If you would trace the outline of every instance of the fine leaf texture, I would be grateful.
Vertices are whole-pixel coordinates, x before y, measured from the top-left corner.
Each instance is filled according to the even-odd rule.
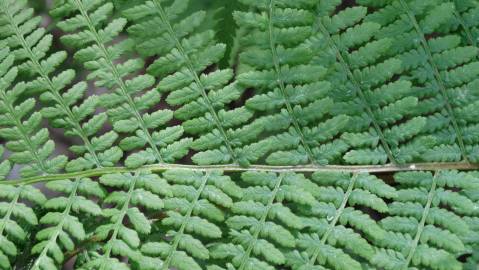
[[[378,177],[367,173],[319,172],[312,174],[285,172],[252,171],[236,175],[214,170],[205,171],[182,169],[176,169],[158,173],[145,172],[105,174],[97,181],[85,178],[49,182],[46,187],[62,194],[49,200],[38,190],[30,186],[17,187],[6,185],[0,194],[0,223],[2,244],[0,261],[3,269],[9,269],[30,235],[34,234],[32,252],[35,256],[32,269],[58,269],[70,254],[79,248],[83,250],[76,260],[76,268],[81,269],[341,269],[459,269],[474,263],[473,257],[469,257],[479,243],[479,206],[477,192],[479,185],[478,172],[440,171],[435,173],[420,171],[395,173],[393,181],[388,184]],[[33,203],[48,213],[39,218],[27,202]],[[462,263],[461,256],[468,256],[470,262]],[[32,225],[40,226],[39,230],[32,230]]]
[[[3,0],[1,18],[3,44],[13,53],[12,69],[18,70],[20,80],[26,79],[24,94],[36,97],[40,114],[49,121],[50,128],[61,129],[67,137],[74,138],[69,161],[60,155],[54,158],[55,167],[50,172],[63,171],[74,172],[123,164],[131,168],[157,163],[173,163],[185,159],[197,165],[236,164],[245,167],[256,164],[321,166],[327,164],[401,164],[413,162],[475,162],[478,157],[476,108],[479,65],[477,61],[473,18],[477,8],[472,2],[456,3],[445,1],[360,1],[353,7],[344,7],[337,0],[292,2],[284,1],[241,1],[243,7],[232,14],[238,27],[250,34],[236,37],[237,69],[219,69],[217,64],[225,58],[226,45],[218,41],[214,31],[205,27],[210,11],[192,11],[187,0],[133,2],[126,7],[124,3],[74,0],[56,1],[49,13],[59,20],[56,25],[63,31],[61,41],[72,50],[73,61],[81,63],[88,72],[86,79],[94,83],[93,94],[87,93],[87,83],[76,78],[74,70],[62,68],[68,55],[65,51],[54,52],[51,48],[54,37],[39,25],[41,21],[25,1]],[[34,168],[23,176],[34,176],[42,169]],[[14,88],[23,85],[12,81]]]
[[[258,142],[266,148],[262,155],[269,154],[266,158],[266,162],[273,165],[326,164],[337,159],[347,145],[342,141],[332,139],[345,128],[350,120],[346,115],[331,116],[330,112],[334,106],[333,101],[328,95],[331,91],[332,85],[324,79],[327,69],[320,65],[312,64],[313,49],[305,40],[313,35],[314,11],[315,1],[302,1],[298,2],[284,1],[241,1],[253,10],[248,12],[238,11],[233,14],[238,25],[245,25],[251,33],[245,36],[242,42],[247,49],[240,54],[240,61],[251,69],[238,76],[238,84],[257,89],[256,95],[246,100],[246,108],[256,111],[259,117],[254,121],[263,127],[266,138]]]
[[[221,224],[225,221],[225,214],[223,209],[230,209],[233,205],[233,198],[242,198],[242,190],[226,176],[221,175],[221,172],[210,172],[206,173],[182,170],[164,172],[163,176],[171,186],[171,196],[165,199],[165,208],[167,217],[157,224],[157,231],[153,237],[159,240],[145,243],[141,249],[144,254],[160,258],[162,262],[161,270],[173,268],[181,270],[195,269],[202,269],[201,264],[210,259],[209,242],[215,242],[222,238]]]
[[[55,173],[62,169],[66,162],[66,156],[59,156],[55,158],[50,158],[56,144],[49,137],[49,133],[47,129],[40,126],[42,119],[41,113],[35,110],[35,99],[31,98],[24,100],[19,99],[24,94],[27,88],[25,83],[19,83],[12,87],[18,73],[17,67],[12,67],[14,59],[7,47],[0,51],[1,66],[0,71],[0,121],[2,125],[0,129],[0,137],[6,141],[6,148],[12,152],[9,158],[10,162],[26,165],[21,170],[21,174],[25,177],[43,174]]]
[[[174,114],[177,119],[184,121],[182,125],[186,132],[198,136],[191,145],[192,149],[199,152],[192,156],[193,163],[202,165],[207,164],[238,163],[244,165],[257,161],[260,156],[257,152],[262,150],[262,145],[249,145],[261,131],[261,125],[245,125],[238,129],[243,124],[248,123],[254,114],[243,106],[230,110],[224,108],[227,104],[239,98],[245,89],[236,82],[230,83],[234,75],[231,69],[219,69],[206,73],[204,69],[216,64],[224,57],[226,45],[215,41],[215,34],[213,30],[197,31],[205,21],[207,15],[206,11],[197,11],[191,14],[182,15],[190,2],[186,0],[177,0],[168,5],[159,0],[153,0],[124,11],[125,16],[136,23],[127,30],[136,42],[136,47],[140,54],[155,57],[153,63],[147,67],[147,73],[160,78],[157,91],[169,93],[165,101],[170,105],[178,107]],[[152,34],[151,28],[155,29]]]
[[[124,54],[132,50],[134,43],[128,39],[111,44],[128,22],[123,18],[110,19],[114,8],[112,3],[105,1],[70,0],[55,6],[51,13],[56,17],[62,18],[59,27],[66,32],[73,32],[63,36],[62,40],[66,45],[79,48],[74,57],[84,64],[85,68],[91,71],[87,78],[95,82],[95,86],[108,88],[111,92],[100,97],[100,102],[105,107],[114,131],[128,135],[119,142],[120,147],[125,151],[137,150],[126,159],[125,164],[129,167],[138,167],[145,164],[155,163],[172,162],[186,155],[191,139],[180,139],[184,131],[181,126],[166,126],[173,116],[173,111],[166,109],[152,110],[155,105],[162,100],[157,88],[151,88],[155,83],[154,76],[137,74],[144,64],[142,60],[137,58],[128,59],[119,63],[114,63]]]
[[[421,132],[426,136],[432,136],[435,141],[435,147],[427,150],[422,157],[425,161],[451,161],[466,160],[477,161],[477,136],[473,135],[477,129],[477,118],[469,116],[477,109],[478,96],[474,89],[478,89],[476,77],[479,72],[479,63],[477,59],[478,50],[474,43],[461,42],[460,31],[469,31],[465,24],[454,27],[458,20],[463,20],[461,16],[456,10],[453,2],[443,1],[392,1],[377,11],[368,15],[367,21],[379,23],[382,27],[375,37],[394,37],[395,41],[393,46],[388,50],[387,54],[394,55],[402,61],[403,77],[408,79],[413,85],[412,95],[419,99],[418,105],[410,112],[414,115],[427,117],[427,124]],[[432,33],[439,33],[433,37],[428,38]],[[452,24],[452,29],[448,29],[447,24]]]
[[[78,269],[128,269],[127,265],[117,257],[126,257],[132,262],[145,264],[145,269],[150,269],[159,262],[152,260],[147,260],[138,250],[141,244],[140,237],[151,233],[151,221],[145,215],[146,210],[153,210],[158,211],[163,208],[164,203],[159,194],[167,195],[171,193],[170,188],[167,183],[156,175],[150,174],[147,172],[139,172],[134,174],[112,174],[101,177],[100,182],[103,186],[117,189],[105,196],[104,204],[110,204],[114,207],[103,209],[102,217],[106,220],[101,226],[96,226],[93,230],[94,235],[104,244],[97,249],[89,250],[89,259],[83,264]]]
[[[83,223],[91,216],[98,216],[102,214],[102,210],[99,205],[93,201],[86,198],[93,196],[100,198],[104,197],[105,193],[98,183],[94,182],[90,179],[79,179],[73,181],[67,180],[56,181],[48,183],[47,187],[52,190],[66,194],[69,197],[59,196],[50,199],[42,205],[48,212],[38,222],[45,227],[36,232],[36,243],[32,248],[31,252],[37,257],[30,268],[35,270],[46,269],[60,269],[56,265],[61,265],[64,261],[64,250],[69,251],[73,251],[75,247],[75,242],[79,242],[85,240],[87,236]],[[80,221],[79,217],[83,218]]]
[[[426,119],[421,117],[411,117],[410,111],[418,105],[418,99],[410,94],[411,90],[411,83],[405,80],[395,78],[403,69],[401,60],[394,56],[390,57],[386,53],[393,44],[393,38],[375,36],[382,27],[377,23],[365,21],[367,8],[359,6],[344,9],[332,16],[328,16],[339,3],[335,1],[324,1],[317,9],[318,18],[316,23],[317,33],[310,41],[317,54],[315,61],[324,64],[329,70],[328,79],[335,87],[330,95],[334,98],[335,104],[331,110],[333,115],[347,114],[350,119],[346,132],[341,135],[341,141],[347,144],[343,158],[347,163],[356,164],[382,164],[388,162],[399,164],[416,160],[420,157],[423,152],[431,146],[430,138],[419,140],[415,137],[420,133],[426,124]]]
[[[73,269],[94,270],[373,270],[477,270],[479,263],[479,2],[474,0],[144,0],[0,0],[0,270],[26,269],[45,270]]]
[[[26,7],[26,1],[3,1],[3,17],[5,24],[3,33],[6,43],[12,50],[20,72],[27,73],[29,80],[26,84],[26,91],[32,91],[40,93],[39,100],[45,105],[40,112],[45,117],[49,119],[52,127],[64,129],[66,136],[78,138],[83,142],[79,145],[71,145],[69,149],[79,157],[72,160],[66,166],[66,171],[75,171],[104,166],[112,166],[120,159],[122,154],[120,148],[112,146],[118,136],[112,131],[98,137],[94,135],[101,129],[107,118],[105,113],[94,114],[99,102],[97,95],[86,96],[87,84],[84,82],[72,83],[75,78],[75,71],[71,69],[57,71],[59,65],[63,63],[67,57],[66,51],[62,51],[49,53],[53,40],[52,35],[47,33],[45,29],[39,26],[41,17],[33,17],[33,9]]]
[[[440,171],[433,175],[428,172],[397,173],[394,180],[399,183],[402,188],[398,191],[398,197],[396,201],[389,204],[389,210],[390,216],[381,220],[381,226],[388,231],[388,235],[383,242],[385,249],[379,252],[373,260],[386,269],[400,269],[413,266],[420,268],[443,269],[463,269],[461,264],[457,259],[456,255],[466,253],[477,240],[478,236],[477,231],[473,232],[467,221],[470,218],[462,219],[461,216],[477,216],[478,209],[474,202],[465,194],[461,194],[464,190],[477,189],[478,182],[469,175],[453,171]],[[460,190],[454,193],[453,189]]]

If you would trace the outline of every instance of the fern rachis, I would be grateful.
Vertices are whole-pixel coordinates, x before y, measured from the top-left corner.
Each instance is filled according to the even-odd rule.
[[[477,268],[479,244],[479,168],[476,162],[479,156],[477,25],[478,4],[474,1],[432,0],[345,1],[333,0],[239,0],[224,8],[222,1],[154,0],[57,0],[50,4],[25,0],[0,0],[0,269],[59,270],[72,263],[74,269],[274,270],[371,269],[401,270],[410,269],[456,270]],[[236,27],[235,36],[225,33]]]

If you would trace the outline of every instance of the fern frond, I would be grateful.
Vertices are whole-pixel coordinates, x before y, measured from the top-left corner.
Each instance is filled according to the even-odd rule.
[[[314,196],[301,186],[303,175],[287,173],[278,174],[265,172],[244,172],[241,177],[243,182],[247,185],[244,189],[241,201],[235,202],[231,209],[232,215],[226,220],[226,224],[230,230],[227,243],[223,243],[212,246],[211,251],[212,259],[222,260],[222,267],[239,270],[252,269],[274,269],[286,263],[286,254],[285,250],[294,248],[296,244],[293,232],[304,227],[303,220],[295,214],[289,203],[305,207],[313,207],[316,202]]]
[[[147,69],[148,73],[161,79],[158,86],[159,91],[169,93],[166,101],[173,106],[179,106],[174,114],[177,119],[184,121],[182,125],[187,133],[195,135],[199,137],[192,142],[192,149],[199,151],[191,158],[196,164],[234,163],[246,165],[257,160],[257,155],[250,153],[246,147],[260,131],[259,125],[242,125],[247,123],[253,115],[250,111],[243,107],[227,110],[226,105],[240,98],[245,88],[235,83],[230,83],[233,77],[232,69],[216,70],[207,73],[207,68],[218,63],[224,56],[226,45],[216,41],[214,32],[210,30],[197,32],[205,20],[207,15],[205,11],[198,11],[192,14],[182,15],[188,6],[189,1],[177,0],[168,5],[163,1],[153,0],[128,10],[123,14],[136,23],[127,30],[137,42],[136,48],[143,56],[156,56],[155,60]],[[155,29],[153,37],[151,34],[151,29]]]
[[[34,111],[35,107],[35,99],[29,98],[24,100],[20,97],[27,91],[27,87],[25,83],[17,83],[11,88],[17,76],[18,69],[13,66],[14,58],[10,53],[9,48],[6,47],[0,50],[0,59],[1,63],[0,70],[0,136],[7,141],[6,146],[12,153],[9,157],[10,161],[16,164],[25,165],[21,169],[22,176],[27,177],[31,176],[55,173],[61,170],[67,161],[66,156],[58,156],[50,159],[55,147],[55,143],[49,139],[49,133],[47,129],[40,126],[42,119],[41,113]]]
[[[178,169],[156,174],[138,171],[132,173],[104,174],[100,179],[100,184],[111,191],[101,205],[103,218],[94,216],[101,210],[98,205],[79,194],[84,193],[100,198],[106,193],[98,184],[87,179],[59,181],[47,183],[50,189],[71,195],[52,199],[43,205],[48,212],[39,222],[46,223],[53,216],[57,217],[51,226],[42,229],[35,237],[40,241],[32,251],[41,255],[38,259],[46,269],[56,269],[56,264],[63,260],[63,251],[71,250],[77,240],[85,237],[92,238],[98,245],[85,250],[89,259],[79,261],[78,269],[170,269],[271,269],[364,269],[404,269],[408,267],[439,269],[462,269],[463,264],[458,261],[459,256],[470,254],[479,242],[478,196],[471,192],[479,188],[479,178],[473,173],[462,173],[455,171],[441,171],[434,176],[427,172],[396,173],[394,181],[400,189],[391,187],[375,176],[364,173],[316,172],[308,179],[306,174],[286,172],[251,171],[243,173],[236,183],[220,171],[201,171]],[[58,216],[64,216],[63,223],[68,223],[78,217],[73,227],[58,222]],[[13,186],[5,185],[9,201],[14,194]],[[77,211],[85,211],[90,214],[79,215]],[[129,258],[127,264],[120,258]]]
[[[334,91],[330,95],[334,100],[333,115],[347,114],[351,119],[346,132],[341,135],[341,140],[350,146],[344,149],[344,159],[347,163],[356,164],[383,164],[387,161],[398,164],[417,160],[430,144],[423,141],[417,142],[416,138],[426,124],[426,119],[419,117],[414,118],[410,117],[410,111],[417,106],[417,98],[410,96],[411,84],[405,80],[396,80],[394,77],[402,73],[402,65],[400,59],[387,57],[386,53],[394,41],[390,38],[375,38],[375,34],[380,31],[380,25],[376,23],[366,22],[367,8],[359,6],[345,9],[335,13],[335,8],[341,3],[337,1],[324,1],[317,9],[318,18],[315,24],[318,33],[310,40],[313,51],[318,52],[315,61],[325,66],[329,69],[327,78],[333,86]]]
[[[113,145],[118,136],[112,131],[97,137],[95,135],[103,126],[107,119],[106,113],[94,114],[100,100],[94,95],[85,98],[87,86],[85,82],[79,82],[68,88],[75,78],[74,70],[68,69],[56,74],[57,67],[63,63],[68,55],[63,51],[49,53],[53,38],[51,34],[47,34],[45,29],[39,26],[42,18],[34,16],[33,9],[27,7],[25,1],[2,0],[2,10],[1,17],[3,26],[2,37],[14,51],[15,60],[21,73],[26,73],[31,80],[26,84],[27,92],[41,93],[40,99],[44,105],[41,112],[44,117],[48,118],[52,126],[56,128],[63,128],[66,136],[79,137],[84,144],[71,146],[70,150],[76,154],[78,158],[69,162],[66,168],[67,171],[79,171],[95,167],[114,166],[122,156],[121,150]]]
[[[2,181],[6,179],[10,173],[12,165],[11,164],[9,160],[5,157],[4,156],[5,149],[3,145],[0,145],[0,181]]]
[[[161,221],[160,232],[162,241],[145,243],[141,249],[144,254],[161,258],[163,262],[161,268],[166,270],[172,267],[179,270],[202,269],[201,265],[210,258],[208,241],[219,241],[222,236],[222,230],[220,226],[225,220],[223,209],[229,209],[233,204],[233,198],[241,198],[242,190],[226,176],[222,176],[220,172],[210,172],[206,173],[182,170],[172,170],[164,172],[163,176],[171,186],[172,197],[165,200],[166,217]]]
[[[92,259],[79,267],[81,269],[129,269],[119,258],[126,257],[132,262],[143,265],[146,269],[151,269],[162,262],[142,255],[140,251],[141,237],[150,234],[152,221],[146,216],[146,211],[151,210],[158,211],[162,210],[164,206],[164,202],[159,195],[166,196],[171,196],[172,192],[171,188],[166,181],[162,179],[157,175],[146,172],[137,172],[134,174],[127,173],[123,174],[112,174],[106,175],[100,178],[100,182],[103,186],[115,189],[104,200],[104,204],[112,204],[114,208],[107,208],[103,209],[103,217],[107,219],[106,223],[94,229],[95,237],[104,244],[98,252],[93,252]]]
[[[12,262],[21,251],[16,248],[22,246],[28,241],[29,235],[29,229],[34,226],[38,225],[38,218],[33,209],[27,206],[26,202],[38,205],[42,205],[46,200],[45,196],[37,189],[31,186],[22,186],[18,187],[10,186],[6,186],[0,192],[0,199],[8,201],[6,202],[0,202],[0,260],[0,269],[11,269],[10,257]]]
[[[317,192],[318,205],[312,208],[307,222],[306,229],[298,238],[298,251],[291,253],[288,263],[294,269],[314,269],[315,265],[327,266],[333,269],[361,269],[361,258],[370,263],[376,252],[375,248],[386,236],[386,231],[380,228],[374,219],[367,212],[363,212],[359,209],[369,208],[380,213],[388,213],[388,208],[385,200],[395,199],[398,195],[395,189],[374,176],[365,174],[356,174],[352,176],[345,173],[314,173],[312,179],[321,187]]]
[[[422,132],[426,136],[434,136],[437,146],[426,151],[423,157],[424,161],[475,161],[477,157],[477,140],[467,136],[477,128],[477,121],[467,116],[475,113],[478,100],[478,95],[468,89],[474,89],[477,83],[475,79],[479,73],[479,64],[476,57],[478,48],[470,45],[461,45],[461,36],[447,32],[435,36],[431,34],[444,31],[444,26],[456,24],[458,18],[454,3],[446,1],[405,1],[401,0],[382,4],[379,10],[369,15],[367,20],[381,24],[383,28],[375,35],[379,37],[390,37],[395,39],[394,44],[387,53],[398,58],[403,62],[404,76],[413,83],[414,94],[419,100],[418,106],[410,113],[414,115],[426,117],[428,122]]]
[[[186,138],[181,139],[184,129],[180,126],[166,126],[173,116],[173,112],[167,109],[160,110],[152,108],[161,101],[161,97],[156,88],[150,89],[156,81],[149,75],[137,75],[137,72],[145,65],[141,59],[129,59],[121,63],[114,63],[124,54],[130,51],[134,45],[132,41],[127,39],[111,45],[112,40],[116,39],[125,26],[127,22],[124,18],[109,19],[113,11],[113,4],[106,1],[98,1],[70,0],[59,2],[51,13],[55,16],[63,19],[58,24],[60,28],[69,33],[62,37],[62,41],[69,46],[81,49],[74,54],[76,59],[83,63],[87,69],[92,70],[87,79],[95,81],[96,87],[107,87],[112,93],[101,95],[101,103],[108,108],[107,113],[115,131],[127,135],[120,143],[120,147],[126,151],[138,150],[128,156],[125,162],[128,167],[138,167],[145,164],[171,162],[181,158],[187,154],[191,139]]]
[[[332,85],[324,80],[326,69],[311,62],[313,55],[312,48],[304,42],[313,34],[314,15],[312,11],[316,1],[302,1],[297,3],[288,1],[240,1],[251,7],[249,12],[238,11],[233,13],[238,25],[245,27],[251,34],[245,35],[242,44],[248,47],[240,54],[240,62],[251,67],[251,71],[238,75],[238,82],[242,85],[253,88],[257,91],[256,95],[246,101],[246,108],[257,112],[258,117],[255,121],[264,127],[264,134],[268,137],[259,142],[268,146],[262,155],[269,154],[265,161],[272,165],[326,164],[337,159],[347,144],[341,140],[334,140],[337,134],[344,130],[350,119],[345,116],[330,117],[329,112],[333,107],[333,101],[327,96],[331,91]]]
[[[383,240],[384,246],[403,254],[398,262],[398,257],[393,257],[383,251],[379,252],[375,258],[379,266],[388,269],[404,269],[411,266],[420,267],[427,267],[433,269],[462,269],[461,263],[456,259],[456,255],[466,253],[471,239],[476,238],[472,243],[477,242],[477,232],[472,231],[463,217],[478,216],[477,204],[467,197],[456,192],[452,192],[452,189],[467,189],[472,186],[476,188],[479,184],[479,179],[467,174],[453,171],[436,172],[433,176],[430,172],[419,172],[397,173],[394,180],[402,186],[398,191],[397,200],[389,205],[391,215],[381,220],[381,226],[390,233]]]
[[[98,183],[88,179],[79,179],[73,181],[67,180],[57,181],[48,183],[47,187],[53,191],[60,192],[67,195],[68,197],[59,196],[48,200],[43,206],[48,212],[38,221],[46,227],[37,232],[36,237],[37,242],[32,248],[31,252],[37,256],[31,268],[37,270],[44,269],[48,270],[61,269],[59,266],[64,262],[64,251],[74,251],[75,244],[86,239],[87,234],[83,225],[85,219],[89,216],[100,216],[102,213],[100,206],[88,197],[94,196],[100,199],[105,196],[105,192]]]
[[[479,92],[478,22],[479,8],[477,1],[435,0],[236,0],[220,11],[224,1],[154,0],[55,0],[50,10],[29,0],[0,0],[0,270],[24,269],[45,270],[61,269],[72,263],[74,269],[119,270],[276,270],[359,270],[372,269],[397,270],[416,269],[443,270],[476,269],[479,261],[479,171],[454,171],[479,169]],[[72,50],[72,58],[56,44],[52,31],[61,35],[60,41]],[[36,16],[30,4],[40,13],[48,12],[57,19],[51,26],[48,16]],[[224,34],[233,33],[234,21],[237,27],[234,40]]]
[[[455,3],[455,9],[453,22],[448,25],[443,25],[441,31],[446,33],[451,32],[456,32],[461,35],[463,44],[477,47],[477,40],[479,32],[478,27],[477,17],[479,16],[479,7],[477,2],[468,0],[464,1],[459,1],[455,0],[451,2]]]
[[[38,216],[32,208],[34,206],[41,206],[47,199],[39,190],[32,186],[3,186],[0,190],[0,269],[5,270],[11,269],[17,257],[21,252],[28,240],[31,228],[38,225]],[[0,161],[0,181],[4,181],[5,176],[10,173],[11,166],[8,160]],[[0,158],[3,154],[3,147],[0,147]]]

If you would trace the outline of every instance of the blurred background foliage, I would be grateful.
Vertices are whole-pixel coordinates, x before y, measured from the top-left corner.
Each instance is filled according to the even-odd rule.
[[[235,40],[241,35],[235,24],[232,14],[234,10],[241,10],[245,8],[238,0],[191,0],[189,6],[189,10],[183,14],[190,14],[194,11],[203,10],[208,13],[207,22],[202,25],[202,29],[214,29],[217,33],[217,39],[221,42],[227,44],[227,51],[224,59],[219,63],[222,68],[233,65],[237,54],[235,53],[231,54],[231,50],[236,47],[235,44]],[[54,1],[64,1],[62,0],[29,0],[30,6],[34,8],[37,14],[41,14],[46,17],[44,26],[55,35],[58,30],[55,26],[55,24],[51,24],[51,19],[48,15],[48,8],[51,7]],[[148,0],[113,0],[116,10],[116,16],[120,16],[122,11]],[[60,48],[67,51],[67,48]],[[60,41],[57,45],[61,46]]]
[[[207,21],[202,26],[201,30],[214,29],[217,33],[217,37],[219,41],[226,44],[228,49],[224,59],[220,62],[221,67],[227,66],[230,61],[231,52],[235,39],[237,35],[236,30],[236,26],[232,14],[234,10],[240,10],[245,8],[239,2],[238,0],[191,0],[189,6],[189,10],[183,14],[192,14],[192,12],[202,10],[208,12]],[[146,1],[147,0],[114,0],[115,6],[118,12],[134,6],[139,3]]]

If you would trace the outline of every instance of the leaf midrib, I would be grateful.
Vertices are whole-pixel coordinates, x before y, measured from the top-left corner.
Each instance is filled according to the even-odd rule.
[[[168,170],[179,169],[197,171],[216,171],[220,170],[226,172],[244,172],[248,171],[265,172],[346,172],[356,173],[360,172],[369,173],[379,173],[409,171],[427,171],[450,170],[479,170],[479,164],[473,164],[465,162],[445,162],[439,163],[434,162],[430,163],[413,163],[398,165],[393,164],[375,165],[326,165],[322,166],[316,165],[294,166],[280,166],[258,165],[252,165],[248,167],[244,167],[234,164],[204,166],[179,164],[169,164],[161,163],[143,166],[138,168],[116,167],[108,167],[91,169],[79,172],[55,174],[2,181],[0,181],[0,185],[22,185],[61,180],[79,177],[83,178],[94,177],[98,177],[103,175],[119,173],[133,173],[141,171],[158,172],[163,172]]]

